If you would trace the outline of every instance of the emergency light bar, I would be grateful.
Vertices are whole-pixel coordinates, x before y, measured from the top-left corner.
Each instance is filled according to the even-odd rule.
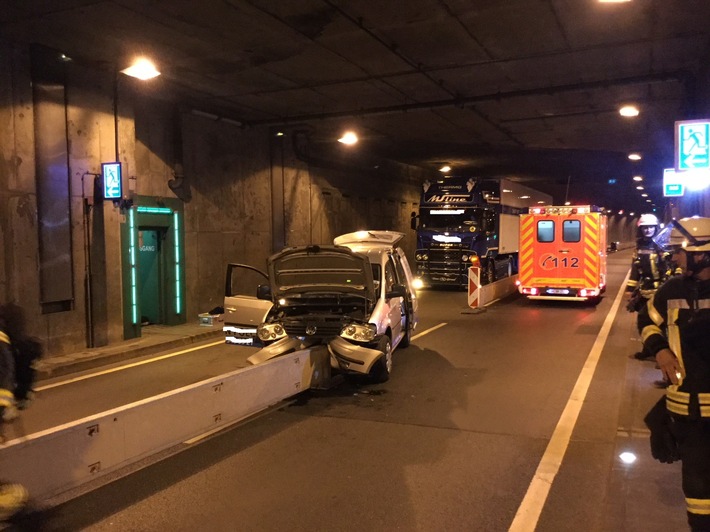
[[[529,207],[529,213],[532,214],[567,215],[574,214],[584,214],[598,211],[598,208],[587,205],[583,206],[558,206],[536,207]]]

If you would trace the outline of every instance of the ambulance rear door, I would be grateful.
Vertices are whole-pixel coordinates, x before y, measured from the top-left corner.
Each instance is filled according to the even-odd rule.
[[[548,289],[543,293],[554,296],[576,295],[576,290],[571,293],[570,288],[578,289],[597,284],[585,282],[585,246],[583,242],[584,234],[585,214],[531,214],[529,220],[522,220],[531,251],[521,257],[521,285]],[[522,261],[529,263],[524,267]]]

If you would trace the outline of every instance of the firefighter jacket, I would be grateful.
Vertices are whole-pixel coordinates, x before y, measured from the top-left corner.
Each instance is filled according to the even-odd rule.
[[[630,276],[626,288],[626,292],[637,292],[646,299],[650,298],[654,292],[671,274],[668,254],[660,250],[652,240],[639,243],[632,260],[632,264]]]
[[[5,331],[0,328],[0,412],[3,412],[6,408],[14,406],[14,394],[13,394],[15,374],[14,365],[14,359],[9,337]]]
[[[677,276],[671,278],[659,288],[638,315],[638,326],[645,347],[654,357],[662,348],[669,348],[674,353],[686,376],[676,385],[669,386],[667,390],[667,407],[671,412],[683,416],[710,418],[710,281],[700,281],[684,276]]]

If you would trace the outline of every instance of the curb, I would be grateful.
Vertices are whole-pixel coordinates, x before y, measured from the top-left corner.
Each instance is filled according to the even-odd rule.
[[[37,381],[66,375],[149,355],[175,348],[195,344],[209,339],[223,336],[222,329],[175,338],[142,346],[129,345],[122,349],[121,345],[104,348],[105,352],[93,351],[85,351],[72,355],[55,357],[40,361],[36,369]]]

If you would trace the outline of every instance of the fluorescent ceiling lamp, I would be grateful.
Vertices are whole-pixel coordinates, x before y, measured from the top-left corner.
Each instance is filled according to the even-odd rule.
[[[121,71],[123,73],[129,76],[142,80],[147,80],[159,76],[161,73],[156,69],[154,64],[149,60],[145,58],[138,58],[131,66]]]
[[[621,116],[628,117],[634,117],[639,115],[639,109],[636,107],[632,105],[627,105],[625,106],[624,106],[619,109],[619,113]]]
[[[633,181],[634,181],[638,182],[643,181],[643,177],[639,175],[635,176],[633,176]]]
[[[644,197],[648,197],[648,194],[646,193],[642,193],[641,196]]]
[[[633,161],[638,161],[642,159],[642,157],[639,153],[635,152],[631,152],[633,153],[629,153],[628,158],[629,159]]]
[[[451,169],[451,167],[447,165],[443,165],[439,170],[440,172],[445,173],[450,171]]]
[[[635,188],[638,190],[644,190],[644,186],[640,185]]]
[[[356,134],[354,132],[348,131],[342,137],[338,139],[338,142],[348,145],[352,145],[358,142],[358,138]]]

